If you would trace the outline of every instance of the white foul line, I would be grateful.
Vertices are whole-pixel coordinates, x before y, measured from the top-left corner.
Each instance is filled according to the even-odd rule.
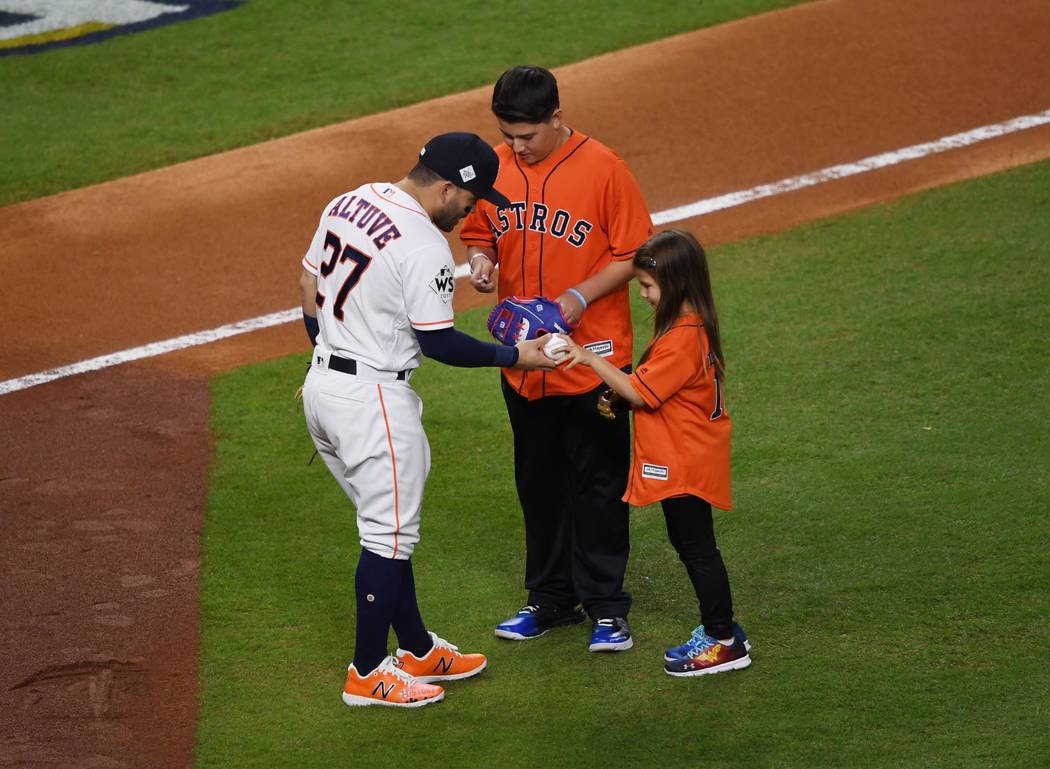
[[[301,309],[295,308],[229,324],[210,330],[190,334],[121,351],[14,379],[0,382],[0,395],[20,390],[62,378],[130,362],[216,341],[248,332],[301,319]]]
[[[851,163],[833,166],[814,172],[695,202],[654,213],[651,220],[657,226],[696,217],[761,199],[882,168],[977,143],[1050,123],[1050,109],[1042,112],[948,136],[940,139],[869,157]],[[301,317],[301,309],[293,308],[203,331],[141,346],[61,367],[0,382],[0,395],[17,391],[62,378],[196,346],[245,333],[297,320]],[[470,274],[466,263],[456,266],[455,277],[461,278]]]

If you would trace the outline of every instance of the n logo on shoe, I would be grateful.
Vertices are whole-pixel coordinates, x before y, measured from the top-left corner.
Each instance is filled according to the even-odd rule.
[[[390,682],[388,686],[381,680],[372,691],[372,695],[375,696],[378,691],[380,695],[383,699],[387,699],[397,686],[397,682]]]
[[[453,658],[440,656],[436,664],[434,670],[443,673],[447,673],[451,668],[453,664]]]

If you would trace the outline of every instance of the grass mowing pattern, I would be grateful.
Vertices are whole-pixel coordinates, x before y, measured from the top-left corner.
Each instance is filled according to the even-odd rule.
[[[305,0],[294,3],[252,0],[230,11],[92,45],[0,58],[0,206],[87,185],[492,83],[505,68],[526,61],[553,67],[674,34],[796,4],[803,0],[662,0],[658,3],[623,0],[582,0],[570,3],[460,1],[456,3]]]
[[[1050,627],[1050,483],[1048,477],[1050,270],[1043,250],[1050,237],[1048,162],[871,208],[860,214],[714,250],[712,266],[729,366],[728,404],[734,420],[735,511],[715,516],[740,618],[752,637],[754,665],[747,671],[699,679],[671,679],[661,672],[662,649],[685,638],[697,620],[692,592],[667,540],[658,507],[632,510],[632,553],[627,585],[634,593],[635,650],[615,656],[586,653],[589,626],[564,629],[528,643],[500,642],[491,627],[521,604],[522,527],[514,496],[509,433],[493,370],[456,370],[429,361],[417,377],[434,456],[415,567],[423,615],[432,628],[466,649],[488,653],[491,667],[475,680],[449,683],[447,702],[415,713],[345,708],[338,697],[353,641],[352,580],[358,546],[351,509],[321,463],[305,466],[312,447],[290,395],[301,379],[304,355],[230,372],[215,381],[214,423],[218,442],[204,536],[201,767],[297,766],[605,767],[940,767],[954,769],[1043,765],[1050,755],[1046,729]],[[482,337],[483,311],[463,315],[457,325]],[[649,311],[636,305],[640,344],[648,336]]]

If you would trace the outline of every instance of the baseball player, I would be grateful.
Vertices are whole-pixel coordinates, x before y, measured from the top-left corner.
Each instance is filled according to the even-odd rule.
[[[355,506],[362,550],[356,567],[356,645],[342,696],[345,704],[417,707],[442,700],[444,691],[432,682],[472,677],[486,667],[482,654],[464,654],[425,627],[417,604],[411,557],[419,536],[420,512],[426,478],[430,468],[430,448],[421,422],[422,402],[409,383],[423,355],[457,366],[499,366],[517,371],[554,365],[541,351],[542,338],[510,347],[484,343],[453,329],[454,263],[442,231],[450,232],[481,198],[498,206],[509,203],[493,186],[499,162],[492,149],[473,133],[446,133],[433,138],[422,148],[417,165],[400,182],[365,184],[329,202],[303,260],[300,287],[305,326],[315,349],[302,391],[307,428],[322,459]],[[391,626],[400,647],[389,657],[387,642]]]
[[[483,201],[466,220],[459,236],[468,248],[473,287],[486,293],[497,289],[500,300],[510,295],[554,297],[570,324],[577,325],[573,338],[623,370],[629,370],[633,349],[627,284],[633,275],[631,256],[652,232],[651,219],[638,184],[622,159],[606,146],[563,123],[556,80],[545,68],[518,65],[503,73],[493,89],[492,109],[504,141],[496,150],[501,162],[497,183],[512,201],[505,208]],[[632,597],[622,588],[629,550],[627,504],[622,501],[630,456],[627,420],[604,421],[595,409],[602,382],[587,366],[570,370],[527,372],[505,368],[502,387],[514,439],[516,485],[525,523],[527,604],[514,616],[496,626],[496,636],[516,640],[536,638],[556,626],[583,622],[580,603],[593,622],[590,651],[620,651],[633,646],[627,618]],[[492,279],[498,264],[498,282]]]

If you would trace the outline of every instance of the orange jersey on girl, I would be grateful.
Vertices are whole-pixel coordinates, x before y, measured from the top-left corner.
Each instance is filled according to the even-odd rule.
[[[710,353],[708,336],[697,313],[680,316],[668,332],[656,340],[646,361],[630,376],[631,384],[646,404],[634,410],[634,445],[632,465],[624,501],[639,507],[673,496],[694,495],[721,509],[732,509],[730,466],[730,440],[732,425]]]
[[[501,163],[495,186],[513,202],[509,208],[500,209],[483,199],[464,221],[459,237],[468,246],[495,248],[498,267],[498,299],[510,296],[545,296],[552,300],[616,260],[628,260],[652,232],[652,222],[638,184],[622,159],[599,142],[575,131],[545,159],[531,166],[520,161],[509,146],[502,144],[495,148]],[[580,344],[589,347],[621,368],[630,363],[633,349],[628,290],[626,285],[590,303],[572,337]],[[531,371],[503,370],[509,384],[530,401],[544,396],[586,393],[602,382],[586,365],[569,370]]]

